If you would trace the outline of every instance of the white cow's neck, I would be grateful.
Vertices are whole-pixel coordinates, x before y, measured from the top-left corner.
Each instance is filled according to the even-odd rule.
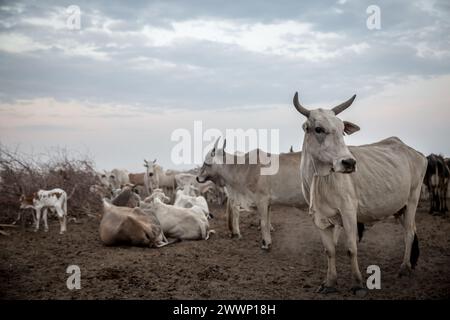
[[[309,205],[310,199],[310,194],[312,182],[314,176],[325,176],[330,175],[329,167],[325,165],[319,161],[314,159],[310,153],[305,137],[303,144],[300,168],[302,183],[302,190],[306,201]]]

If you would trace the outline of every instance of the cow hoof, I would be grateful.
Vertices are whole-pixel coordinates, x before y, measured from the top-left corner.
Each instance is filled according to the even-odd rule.
[[[48,232],[48,229],[44,229],[44,232]]]
[[[263,239],[262,242],[261,249],[268,251],[271,249],[271,244],[269,243],[267,244]]]
[[[411,267],[404,265],[402,265],[398,274],[399,279],[400,278],[403,277],[407,277],[411,276],[412,271]]]
[[[318,293],[325,294],[335,293],[339,291],[334,287],[332,286],[326,286],[325,284],[321,284],[317,290],[316,292]]]
[[[38,229],[34,229],[35,234],[37,231],[38,233]]]
[[[361,298],[366,296],[368,292],[367,289],[359,286],[355,286],[351,288],[351,292],[358,297],[360,297]]]
[[[63,231],[59,231],[61,232],[58,234],[62,235],[66,232]]]
[[[230,236],[233,240],[234,238],[237,239],[241,239],[242,237],[240,234],[236,233],[237,234],[233,233],[231,234],[230,235]]]

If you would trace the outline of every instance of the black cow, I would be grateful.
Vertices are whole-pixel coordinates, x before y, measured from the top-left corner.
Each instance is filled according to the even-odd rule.
[[[428,163],[426,174],[424,178],[424,182],[427,187],[429,192],[430,202],[430,213],[436,212],[443,213],[448,212],[446,201],[446,195],[448,187],[450,176],[450,172],[449,168],[446,163],[445,159],[440,155],[431,154],[427,157]]]

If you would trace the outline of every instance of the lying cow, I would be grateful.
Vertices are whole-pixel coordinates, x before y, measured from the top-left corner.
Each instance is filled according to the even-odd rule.
[[[161,247],[170,244],[167,240],[163,232],[159,221],[151,211],[140,208],[118,207],[103,200],[103,206],[104,210],[100,225],[99,231],[101,240],[104,244],[110,246],[114,245],[127,244],[138,246]]]
[[[160,222],[164,233],[168,238],[174,238],[180,240],[207,240],[211,234],[216,232],[214,230],[210,230],[208,220],[204,214],[199,214],[197,210],[190,208],[181,208],[166,204],[171,199],[165,195],[161,189],[155,189],[151,196],[147,197],[141,205],[141,208],[147,209],[147,208],[154,212],[157,218]]]
[[[36,216],[35,231],[38,231],[40,222],[41,214],[41,210],[43,210],[44,230],[46,233],[48,230],[47,213],[49,208],[52,211],[56,211],[60,224],[60,235],[67,231],[67,195],[65,191],[61,189],[57,188],[48,191],[46,190],[40,190],[36,192],[29,196],[23,194],[20,198],[20,209],[26,209],[31,208],[36,211]]]
[[[196,179],[196,175],[189,173],[180,173],[175,176],[177,187],[182,189],[186,186],[195,186],[196,196],[203,196],[208,203],[216,203],[220,206],[223,205],[226,199],[226,194],[224,188],[215,184],[215,183],[211,181],[207,181],[204,183],[199,183]]]
[[[184,208],[190,208],[197,211],[205,216],[209,219],[213,217],[210,214],[208,205],[206,199],[202,196],[196,196],[196,187],[190,186],[186,186],[182,189],[177,190],[175,198],[174,206]]]
[[[131,208],[138,207],[141,199],[139,195],[135,192],[134,191],[134,186],[129,184],[120,189],[118,189],[118,191],[114,196],[112,200],[112,204],[116,206],[129,207]]]

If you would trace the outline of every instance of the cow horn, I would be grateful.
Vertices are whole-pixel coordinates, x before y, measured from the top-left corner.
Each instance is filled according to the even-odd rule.
[[[303,107],[300,103],[298,99],[298,92],[296,92],[293,99],[293,103],[298,112],[299,112],[306,117],[309,117],[310,113],[310,111]]]
[[[222,149],[225,150],[226,146],[226,139],[224,139],[223,145]]]
[[[350,99],[333,108],[332,109],[333,113],[334,111],[335,115],[337,115],[343,111],[347,108],[352,104],[356,97],[356,95],[353,95]]]
[[[213,151],[214,150],[216,150],[221,137],[219,137],[216,141],[214,145]]]

